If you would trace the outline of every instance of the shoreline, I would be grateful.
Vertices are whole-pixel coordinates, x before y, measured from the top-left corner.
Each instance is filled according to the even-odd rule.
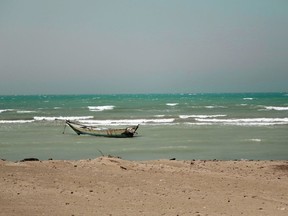
[[[103,156],[95,159],[79,160],[49,160],[16,162],[0,160],[0,202],[1,210],[0,215],[117,215],[242,215],[288,215],[288,160],[263,161],[239,160],[228,161],[214,160],[176,160],[129,161],[114,157]]]
[[[125,161],[129,161],[137,163],[153,161],[189,161],[210,162],[239,162],[243,161],[250,162],[265,162],[263,161],[270,162],[287,162],[288,164],[288,159],[261,159],[230,159],[226,160],[220,159],[178,159],[174,157],[168,158],[154,159],[132,160],[123,158],[119,156],[113,155],[106,155],[102,154],[101,156],[98,156],[93,159],[93,158],[72,159],[55,159],[51,158],[45,159],[40,159],[37,157],[32,157],[24,158],[20,160],[11,160],[3,158],[0,158],[0,161],[11,162],[17,163],[22,162],[33,162],[56,161],[88,161],[95,160],[98,158],[112,158],[119,159]]]

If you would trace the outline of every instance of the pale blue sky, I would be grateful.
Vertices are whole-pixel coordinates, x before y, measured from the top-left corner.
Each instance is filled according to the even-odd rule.
[[[0,94],[60,94],[147,93],[246,92],[288,91],[288,0],[282,0],[170,0],[89,0],[24,0],[0,0]]]

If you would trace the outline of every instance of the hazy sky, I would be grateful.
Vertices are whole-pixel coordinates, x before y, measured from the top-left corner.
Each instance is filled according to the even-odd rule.
[[[288,91],[288,0],[282,0],[92,0],[0,0],[0,94],[30,94],[137,93],[179,93],[210,92],[251,92]]]

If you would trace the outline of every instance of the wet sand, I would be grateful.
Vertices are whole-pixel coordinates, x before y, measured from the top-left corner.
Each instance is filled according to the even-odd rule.
[[[6,216],[13,215],[75,215],[175,215],[195,215],[199,216],[208,215],[288,215],[288,161],[186,161],[168,160],[146,161],[127,161],[116,158],[102,157],[91,160],[67,161],[32,161],[22,162],[0,161],[0,215]]]

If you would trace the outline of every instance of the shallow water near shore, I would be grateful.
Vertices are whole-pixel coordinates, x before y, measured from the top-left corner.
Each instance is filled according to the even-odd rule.
[[[174,158],[185,160],[198,159],[212,159],[227,160],[242,159],[265,160],[288,160],[288,95],[284,93],[248,93],[246,94],[167,94],[123,95],[68,95],[14,96],[0,96],[0,158],[11,160],[19,160],[29,157],[36,157],[42,160],[51,158],[72,160],[94,158],[102,154],[119,156],[124,159],[133,160],[167,159]],[[114,127],[119,128],[131,125],[140,124],[138,134],[133,138],[110,138],[87,136],[78,136],[68,126],[63,133],[65,119],[75,120],[84,124],[102,127]]]

